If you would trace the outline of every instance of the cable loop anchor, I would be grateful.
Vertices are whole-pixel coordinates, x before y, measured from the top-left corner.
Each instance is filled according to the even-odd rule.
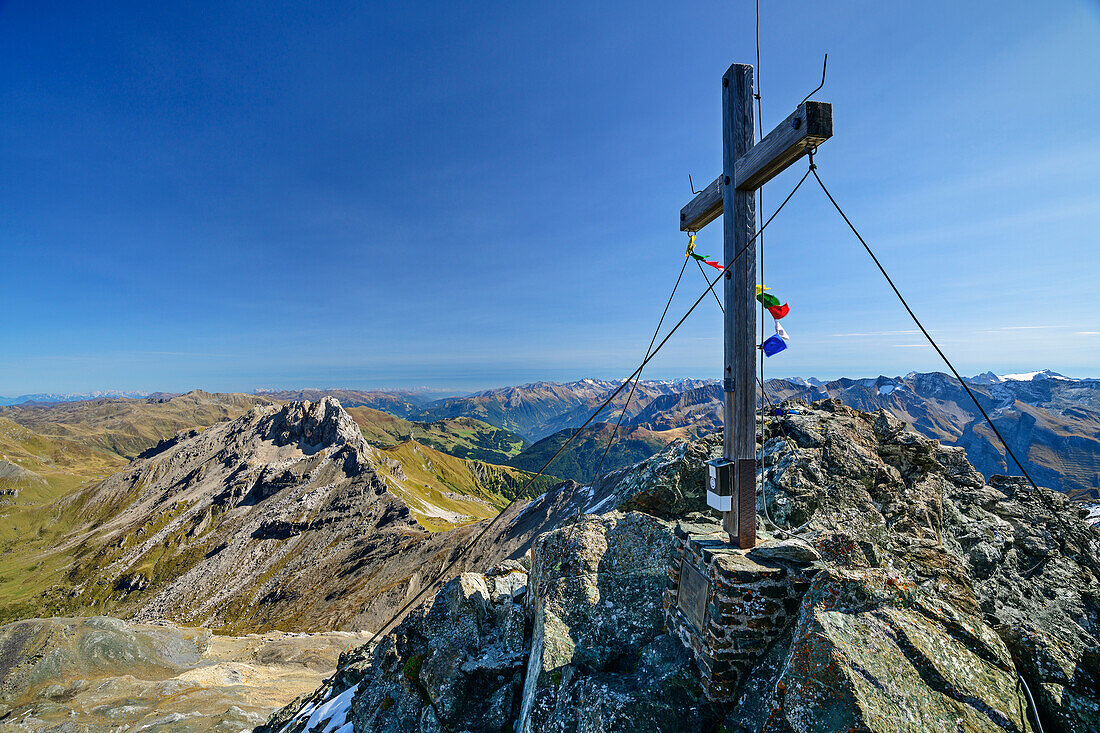
[[[809,170],[811,171],[816,170],[817,167],[814,161],[814,156],[817,151],[817,145],[810,146],[808,144],[805,150],[808,156],[809,162]]]

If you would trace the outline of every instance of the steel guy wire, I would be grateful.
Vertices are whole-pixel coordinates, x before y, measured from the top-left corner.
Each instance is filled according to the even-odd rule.
[[[610,449],[615,440],[641,378],[641,370],[633,381],[631,389],[620,413],[614,429],[608,440],[591,480],[590,485],[594,489],[602,467]],[[685,255],[684,262],[679,273],[650,342],[643,358],[648,357],[652,350],[658,334],[683,276],[689,257]],[[560,569],[561,556],[569,545],[574,537],[577,524],[582,513],[582,505],[578,505],[577,511],[572,520],[569,535],[559,548],[555,556],[554,569]]]
[[[708,286],[653,350],[617,389],[613,391],[585,422],[528,481],[509,503],[481,529],[471,542],[465,544],[429,583],[425,585],[373,634],[366,644],[374,643],[391,624],[412,608],[422,597],[462,559],[465,555],[500,519],[509,508],[514,505],[533,483],[550,465],[618,394],[622,392],[627,383],[642,372],[645,366],[650,362],[694,311],[718,281],[777,216],[800,188],[812,171],[808,169],[783,202],[761,227],[732,259],[725,263],[723,270],[713,282],[708,279]]]
[[[872,259],[914,322],[940,357],[953,373],[976,406],[987,423],[1028,482],[1038,491],[1038,486],[1021,463],[961,375],[918,318],[882,264],[829,191],[817,173],[815,167],[811,167],[811,171],[825,194]]]

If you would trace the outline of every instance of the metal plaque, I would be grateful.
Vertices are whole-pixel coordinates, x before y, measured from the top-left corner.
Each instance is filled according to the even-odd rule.
[[[710,585],[708,579],[693,564],[681,559],[681,565],[677,599],[677,605],[680,610],[697,631],[702,632],[706,619]]]

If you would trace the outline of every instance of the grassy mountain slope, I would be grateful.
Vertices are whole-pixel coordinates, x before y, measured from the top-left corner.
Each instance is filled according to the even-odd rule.
[[[410,421],[369,407],[346,408],[359,426],[366,440],[374,446],[386,448],[411,440],[460,458],[466,458],[501,464],[520,453],[527,444],[520,436],[477,419],[465,417],[450,418],[428,423]]]
[[[121,468],[126,463],[120,457],[65,440],[41,435],[6,418],[0,418],[0,491],[6,491],[7,505],[35,505],[54,500],[87,481],[105,477]]]
[[[335,628],[332,614],[350,618],[357,606],[340,602],[341,573],[353,576],[355,591],[368,600],[389,592],[385,577],[420,562],[411,548],[442,548],[457,541],[432,538],[494,515],[526,485],[529,475],[521,470],[457,458],[411,441],[381,451],[366,443],[353,419],[332,402],[311,405],[309,416],[291,421],[296,405],[269,406],[163,446],[102,481],[89,482],[49,505],[0,517],[0,621],[49,616],[147,613],[150,619],[167,614],[189,623],[208,623],[227,631],[245,632],[269,628]],[[555,479],[541,476],[528,490],[531,495],[543,492]]]
[[[110,399],[42,405],[23,405],[0,408],[0,415],[31,429],[44,436],[73,442],[131,460],[161,441],[172,437],[181,429],[199,428],[239,416],[255,405],[271,404],[267,398],[241,394],[214,394],[196,390],[188,393],[167,398],[125,399]]]
[[[405,500],[418,523],[432,531],[441,531],[474,521],[494,516],[531,481],[522,498],[535,497],[560,480],[552,476],[542,476],[532,479],[532,474],[518,468],[458,458],[415,441],[407,441],[381,451],[399,465],[381,468],[381,474],[394,494]]]

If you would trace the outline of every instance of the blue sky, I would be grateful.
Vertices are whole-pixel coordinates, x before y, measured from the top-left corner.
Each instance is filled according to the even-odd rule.
[[[308,386],[472,388],[536,380],[627,376],[641,357],[683,258],[677,211],[690,197],[686,175],[709,182],[720,166],[720,77],[730,62],[754,60],[751,2],[499,3],[61,3],[6,0],[0,12],[0,394],[103,389],[166,390]],[[1050,2],[765,2],[761,18],[763,117],[768,130],[818,83],[822,54],[829,52],[828,82],[816,98],[834,102],[834,137],[819,154],[820,173],[963,373],[1051,368],[1075,376],[1100,376],[1100,257],[1100,139],[1100,5],[1094,0]],[[768,375],[865,376],[942,368],[822,193],[807,184],[764,236],[767,282],[790,306],[791,349],[767,361]],[[651,365],[647,377],[719,376],[721,355],[720,315],[705,302]],[[802,162],[765,188],[765,210],[783,198],[805,169]],[[670,314],[680,315],[703,288],[697,271],[689,269]],[[719,223],[700,233],[699,252],[721,252]]]

